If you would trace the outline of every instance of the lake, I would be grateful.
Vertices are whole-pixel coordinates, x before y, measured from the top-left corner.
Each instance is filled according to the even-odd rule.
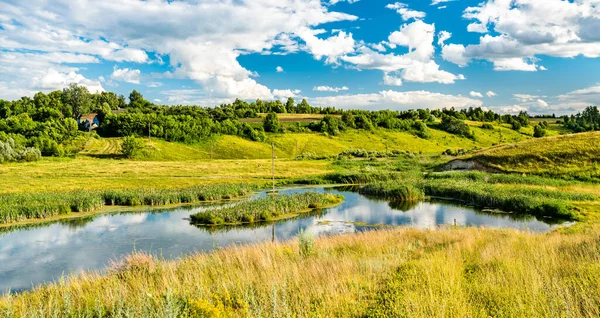
[[[195,252],[208,251],[233,244],[246,244],[270,240],[284,241],[296,236],[301,229],[317,235],[333,235],[368,230],[385,226],[412,226],[420,228],[435,228],[451,225],[500,228],[514,228],[536,232],[548,231],[559,225],[549,219],[538,220],[532,217],[515,217],[509,214],[490,214],[473,208],[440,201],[426,201],[413,204],[400,204],[366,197],[348,188],[283,189],[280,193],[307,191],[330,192],[343,195],[346,199],[341,205],[295,218],[274,223],[242,227],[209,228],[190,225],[189,215],[206,209],[208,204],[176,208],[158,211],[100,214],[93,217],[67,220],[40,226],[4,230],[0,238],[0,293],[10,290],[16,292],[29,289],[39,284],[53,281],[65,274],[89,270],[101,270],[114,260],[135,250],[147,251],[167,259],[173,259]]]

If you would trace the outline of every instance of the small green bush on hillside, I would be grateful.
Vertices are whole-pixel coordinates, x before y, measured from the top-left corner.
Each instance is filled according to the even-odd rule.
[[[143,141],[138,139],[134,136],[129,136],[124,138],[123,137],[123,142],[121,146],[121,152],[125,157],[129,158],[133,158],[142,150],[144,146]]]

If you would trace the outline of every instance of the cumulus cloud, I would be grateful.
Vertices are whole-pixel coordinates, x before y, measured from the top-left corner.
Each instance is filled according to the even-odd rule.
[[[341,95],[324,97],[311,98],[310,102],[319,106],[330,106],[335,105],[336,107],[348,109],[383,109],[404,110],[413,108],[428,108],[432,109],[453,107],[457,108],[470,107],[479,107],[483,105],[482,101],[460,96],[450,95],[430,92],[426,91],[414,91],[400,92],[392,90],[388,90],[370,94]]]
[[[496,93],[492,91],[489,91],[485,94],[489,97],[494,97],[498,95]]]
[[[439,4],[444,3],[455,1],[456,0],[432,0],[432,1],[431,5],[434,6]]]
[[[471,97],[481,98],[484,96],[479,92],[471,91],[469,94]]]
[[[316,86],[312,88],[314,91],[325,92],[337,92],[349,90],[349,88],[345,86],[340,87],[322,86]]]
[[[271,90],[253,78],[256,73],[241,66],[237,59],[241,54],[274,52],[281,53],[305,50],[317,58],[333,64],[338,56],[351,52],[355,46],[351,35],[343,32],[327,37],[318,37],[315,28],[324,23],[358,19],[352,15],[332,11],[319,0],[250,1],[246,2],[198,1],[185,0],[179,1],[154,0],[150,1],[100,1],[84,0],[75,2],[64,0],[34,0],[4,2],[0,30],[10,30],[10,32],[0,32],[0,47],[9,51],[38,51],[40,56],[52,53],[70,53],[108,61],[142,63],[151,62],[146,52],[153,52],[152,56],[168,56],[171,70],[165,77],[192,79],[199,84],[205,97],[216,99],[229,97],[250,98],[273,98]],[[47,71],[49,65],[65,75],[78,70],[65,70],[65,64],[56,59],[39,68],[35,72]],[[4,86],[15,86],[16,81],[6,80],[6,73],[0,73]],[[255,18],[266,15],[270,18],[257,23]]]
[[[386,7],[386,8],[394,10],[399,14],[400,14],[403,20],[406,21],[413,19],[421,19],[425,18],[426,14],[425,12],[418,11],[410,9],[409,9],[408,5],[400,2],[395,2],[397,3],[389,4]]]
[[[383,85],[401,86],[403,81],[416,82],[433,82],[450,84],[465,77],[461,75],[457,75],[441,70],[433,58],[435,51],[434,43],[435,37],[435,26],[419,20],[402,25],[399,31],[392,32],[388,37],[386,44],[392,48],[399,46],[408,47],[408,53],[399,55],[394,53],[385,54],[375,51],[369,47],[364,45],[358,48],[354,54],[346,54],[339,59],[359,69],[376,69],[384,72]],[[451,35],[447,32],[443,32],[439,35],[444,41]]]
[[[284,72],[284,70],[281,66],[277,66],[276,68],[276,72],[280,73]]]
[[[301,92],[301,90],[295,89],[296,90],[286,89],[281,90],[279,89],[274,89],[272,93],[274,97],[281,98],[298,97]]]
[[[140,82],[141,71],[136,69],[130,69],[126,68],[120,69],[115,66],[110,78],[117,81],[121,81],[129,83],[137,84],[141,83]]]
[[[492,32],[487,28],[492,27],[494,34],[486,34],[480,38],[479,43],[470,45],[452,44],[443,47],[442,52],[443,59],[465,67],[472,59],[483,59],[492,62],[496,71],[514,70],[521,71],[530,71],[545,70],[546,68],[536,64],[536,56],[544,55],[567,58],[581,55],[592,58],[600,57],[600,39],[597,29],[600,24],[600,4],[599,0],[573,1],[551,0],[520,0],[516,1],[498,0],[487,0],[476,6],[466,8],[462,17],[475,21],[468,26],[468,31],[484,33]]]

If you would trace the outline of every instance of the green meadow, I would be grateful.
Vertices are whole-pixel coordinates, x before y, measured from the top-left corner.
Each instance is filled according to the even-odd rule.
[[[0,164],[2,216],[5,223],[44,221],[57,216],[89,216],[107,206],[167,205],[242,197],[271,184],[271,142],[275,145],[276,185],[360,184],[360,193],[396,202],[419,201],[431,198],[451,199],[461,204],[539,218],[551,217],[575,223],[541,235],[524,231],[453,227],[443,230],[421,230],[404,227],[314,239],[308,232],[291,241],[227,247],[214,252],[190,255],[174,261],[137,251],[111,264],[106,272],[87,272],[17,294],[0,296],[0,315],[7,317],[57,316],[62,317],[280,317],[289,316],[340,317],[591,317],[600,315],[600,255],[600,187],[597,182],[598,133],[564,134],[550,125],[546,138],[533,138],[531,126],[515,131],[503,124],[492,123],[493,129],[480,127],[483,123],[466,121],[476,137],[467,138],[428,127],[429,139],[422,139],[408,132],[379,129],[364,131],[349,129],[335,136],[319,133],[269,133],[265,141],[251,141],[237,136],[223,135],[192,143],[169,142],[158,139],[142,139],[144,148],[130,160],[121,156],[121,138],[90,138],[80,153],[71,158],[44,158],[40,161]],[[273,221],[341,203],[342,198],[309,192],[301,195],[277,196],[239,201],[232,205],[211,208],[191,217],[193,223],[215,226]],[[473,160],[500,173],[481,171],[443,171],[446,163],[455,160]]]

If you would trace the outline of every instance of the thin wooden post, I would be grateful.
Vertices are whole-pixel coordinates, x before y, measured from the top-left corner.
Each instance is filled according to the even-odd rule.
[[[274,142],[272,142],[272,181],[273,193],[275,190],[275,163],[274,161],[275,157],[275,153]]]

